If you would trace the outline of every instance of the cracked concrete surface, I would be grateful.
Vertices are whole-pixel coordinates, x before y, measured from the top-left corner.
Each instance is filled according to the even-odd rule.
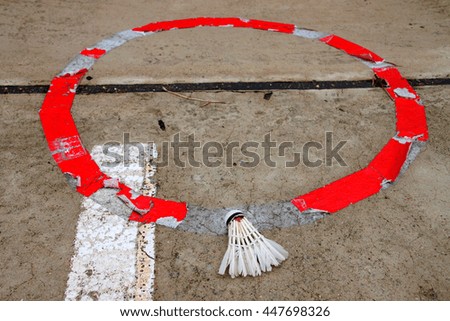
[[[450,90],[448,86],[416,88],[426,105],[431,141],[395,185],[374,196],[313,224],[265,231],[264,235],[275,240],[290,252],[289,259],[272,272],[260,278],[230,279],[216,274],[226,246],[226,236],[201,235],[159,227],[156,232],[156,274],[154,300],[307,300],[311,299],[400,300],[450,300],[450,279],[449,166]],[[366,165],[395,132],[394,105],[380,89],[313,91],[274,91],[269,101],[263,98],[264,93],[207,92],[195,93],[195,97],[228,102],[201,108],[197,103],[162,93],[76,96],[73,113],[86,148],[112,140],[121,141],[126,131],[133,141],[162,143],[176,133],[195,134],[200,141],[216,140],[224,144],[233,141],[261,140],[268,131],[278,140],[294,140],[298,146],[310,140],[323,142],[326,131],[333,131],[335,139],[348,141],[341,153],[349,166],[280,168],[261,166],[251,169],[239,167],[197,168],[158,167],[159,196],[208,207],[284,201],[350,173]],[[205,15],[222,16],[240,16],[285,22],[334,33],[365,46],[400,66],[400,70],[405,77],[449,77],[449,2],[440,0],[410,1],[408,6],[383,0],[377,1],[287,1],[276,5],[269,1],[211,1],[195,0],[189,3],[146,1],[141,0],[128,4],[115,0],[106,5],[87,1],[47,1],[0,2],[2,52],[0,56],[8,67],[0,70],[1,84],[46,84],[82,49],[118,31],[153,21]],[[71,190],[47,150],[37,113],[44,95],[0,95],[0,102],[0,258],[0,300],[63,300],[73,249],[73,240],[82,197]],[[330,48],[291,36],[244,30],[203,29],[166,33],[137,40],[103,58],[83,83],[103,83],[286,80],[367,79],[373,76],[366,67]],[[163,132],[157,123],[163,119],[167,128]]]

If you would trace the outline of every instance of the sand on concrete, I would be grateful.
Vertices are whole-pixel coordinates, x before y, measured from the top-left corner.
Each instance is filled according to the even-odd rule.
[[[450,88],[442,86],[417,89],[426,106],[430,130],[430,142],[411,167],[394,186],[313,225],[265,231],[266,235],[283,245],[290,253],[290,258],[271,273],[259,278],[231,279],[216,274],[226,246],[226,238],[193,234],[157,227],[155,300],[299,300],[320,299],[343,300],[450,300],[450,278],[449,168]],[[88,148],[111,141],[123,141],[123,133],[129,133],[133,141],[163,143],[179,132],[183,135],[194,133],[200,142],[215,140],[225,145],[232,141],[260,141],[268,131],[278,141],[294,141],[296,148],[309,141],[323,142],[327,131],[333,132],[335,139],[348,141],[341,153],[348,166],[273,168],[262,165],[247,170],[241,167],[195,168],[160,167],[158,171],[159,196],[209,207],[286,200],[364,167],[396,131],[393,104],[381,89],[364,89],[311,91],[275,91],[269,101],[264,99],[264,93],[215,92],[195,93],[197,97],[225,101],[224,105],[211,105],[201,108],[199,103],[180,99],[166,93],[77,95],[73,112],[84,143]],[[385,1],[284,1],[282,5],[264,1],[199,1],[166,3],[155,1],[137,1],[127,5],[120,1],[111,1],[108,5],[85,1],[54,1],[0,2],[2,57],[5,66],[0,71],[0,84],[47,84],[78,51],[116,32],[153,21],[198,16],[238,16],[278,21],[334,33],[365,46],[400,66],[405,77],[448,77],[450,73],[449,38],[449,4],[445,1],[410,1],[407,5]],[[65,291],[81,197],[70,189],[48,151],[37,113],[44,95],[0,95],[0,148],[0,298],[4,300],[62,300]],[[89,74],[94,78],[84,84],[157,82],[323,80],[371,79],[371,71],[332,48],[290,36],[250,30],[206,29],[166,32],[137,40],[104,57]],[[164,120],[167,130],[161,131],[158,119]]]

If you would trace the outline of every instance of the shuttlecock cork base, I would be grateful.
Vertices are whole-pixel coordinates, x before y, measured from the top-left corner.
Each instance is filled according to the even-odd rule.
[[[229,275],[233,278],[240,276],[259,276],[264,272],[268,272],[272,270],[272,266],[277,266],[288,257],[288,252],[281,246],[277,243],[264,237],[252,224],[244,215],[240,210],[233,210],[226,214],[225,219],[228,229],[228,247],[225,254],[219,269],[219,274],[224,275],[228,267]]]

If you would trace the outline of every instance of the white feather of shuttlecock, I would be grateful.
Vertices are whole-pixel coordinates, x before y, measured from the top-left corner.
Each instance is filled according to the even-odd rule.
[[[288,257],[288,252],[280,245],[274,241],[266,238],[260,233],[257,230],[246,218],[241,216],[237,218],[232,219],[228,226],[228,234],[229,238],[228,247],[225,254],[219,269],[219,274],[224,275],[228,266],[229,273],[232,278],[239,276],[259,276],[263,272],[267,272],[272,270],[272,266],[277,266]]]

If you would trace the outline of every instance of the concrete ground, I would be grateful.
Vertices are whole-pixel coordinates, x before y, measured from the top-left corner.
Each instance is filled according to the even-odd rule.
[[[212,237],[157,227],[155,300],[450,300],[450,273],[449,170],[450,86],[417,87],[427,109],[430,140],[425,150],[394,186],[315,224],[265,231],[265,235],[283,245],[290,253],[289,259],[271,273],[258,278],[232,279],[216,274],[226,246],[226,237]],[[158,169],[159,196],[208,207],[228,206],[290,199],[364,167],[395,132],[395,114],[392,102],[380,88],[366,89],[295,91],[275,91],[269,101],[264,99],[265,92],[201,92],[192,94],[196,97],[226,102],[206,106],[165,93],[77,95],[73,114],[86,147],[122,140],[123,133],[130,133],[133,141],[163,143],[179,132],[185,136],[193,132],[200,142],[213,140],[226,144],[232,141],[261,141],[268,131],[276,141],[294,141],[297,147],[312,140],[324,143],[325,132],[332,131],[335,139],[348,141],[341,153],[348,166],[273,168],[261,165],[249,170],[241,167],[195,168],[162,167]],[[134,1],[130,4],[115,0],[107,2],[46,0],[42,1],[0,1],[1,52],[0,85],[47,85],[78,51],[116,32],[155,21],[200,16],[235,16],[292,23],[307,28],[334,33],[364,46],[398,65],[403,75],[409,78],[450,78],[450,5],[448,1],[414,0],[408,2],[376,1],[283,1],[281,5],[270,1]],[[63,300],[69,271],[76,225],[82,197],[71,190],[48,152],[37,113],[45,95],[0,95],[0,281],[0,300]],[[324,45],[290,36],[251,30],[204,29],[167,32],[136,40],[110,53],[95,65],[84,84],[114,84],[231,81],[339,80],[371,79],[371,71],[343,54]],[[166,130],[162,131],[157,123],[160,118],[166,123]],[[237,155],[233,160],[237,165],[242,159]]]

